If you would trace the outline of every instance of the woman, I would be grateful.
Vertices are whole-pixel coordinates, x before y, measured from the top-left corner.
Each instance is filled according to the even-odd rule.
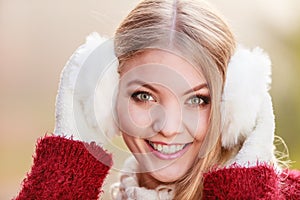
[[[100,142],[92,136],[99,120],[101,130],[107,134],[120,132],[125,142],[136,159],[130,158],[125,162],[120,182],[112,186],[113,199],[268,199],[298,199],[300,195],[300,187],[299,172],[290,172],[279,167],[273,154],[274,120],[271,99],[268,93],[270,66],[268,58],[258,49],[251,52],[236,47],[235,40],[227,25],[218,14],[203,2],[190,0],[144,0],[126,17],[117,30],[113,42],[114,52],[107,42],[101,43],[101,39],[96,36],[74,54],[63,73],[57,104],[57,114],[56,135],[73,135],[76,140]],[[96,199],[107,172],[112,163],[109,155],[94,144],[90,144],[54,136],[44,138],[39,142],[33,168],[25,182],[18,199],[31,197],[74,198]],[[97,87],[98,79],[105,71],[94,73],[97,67],[111,64],[111,53],[115,53],[118,62],[113,62],[119,73],[117,88],[111,87],[108,92],[101,87]],[[112,92],[112,107],[102,98]],[[69,106],[74,103],[75,123],[73,118],[68,118],[73,111]],[[76,71],[75,81],[68,77],[71,73]],[[73,93],[68,94],[68,87],[73,88]],[[95,100],[90,98],[95,91]],[[68,106],[68,99],[73,103]],[[113,80],[104,76],[103,79]],[[89,71],[93,71],[94,77]],[[116,75],[116,71],[111,72]],[[94,108],[94,112],[89,111]]]

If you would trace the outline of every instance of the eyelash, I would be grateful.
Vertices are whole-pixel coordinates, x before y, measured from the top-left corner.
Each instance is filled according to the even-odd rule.
[[[200,101],[201,103],[193,105],[192,103],[186,103],[189,104],[193,107],[197,107],[198,106],[203,107],[209,104],[210,104],[210,98],[209,96],[199,95],[201,94],[197,94],[192,96],[187,100],[189,101],[194,98],[196,98],[200,99]]]
[[[150,93],[151,92],[145,91],[138,91],[134,92],[131,96],[132,97],[134,101],[138,102],[147,103],[147,101],[142,100],[137,96],[141,94],[146,94],[150,96],[154,99],[156,99],[153,97],[155,96]]]
[[[203,107],[209,104],[210,104],[210,97],[208,96],[203,95],[199,94],[197,94],[192,96],[186,101],[189,101],[194,98],[199,98],[201,103],[194,105],[191,103],[185,103],[188,104],[193,107],[197,107],[198,106]],[[155,97],[151,92],[145,91],[138,91],[134,92],[131,96],[132,97],[134,101],[141,103],[147,103],[148,101],[149,100],[145,100],[147,101],[140,99],[139,95],[144,94],[151,96],[154,100],[156,103]]]

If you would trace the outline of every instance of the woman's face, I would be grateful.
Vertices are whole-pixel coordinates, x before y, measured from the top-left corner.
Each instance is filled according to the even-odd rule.
[[[117,97],[117,101],[116,108],[118,120],[118,124],[125,142],[138,161],[142,172],[147,174],[147,177],[161,182],[173,182],[183,176],[194,163],[197,158],[200,148],[208,129],[210,109],[210,92],[207,86],[207,83],[202,73],[195,68],[188,62],[180,57],[166,51],[152,49],[144,52],[125,62],[120,74],[119,91]]]

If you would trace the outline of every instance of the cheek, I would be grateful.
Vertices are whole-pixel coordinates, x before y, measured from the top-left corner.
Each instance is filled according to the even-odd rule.
[[[209,123],[209,117],[210,109],[204,109],[206,110],[192,111],[188,110],[184,112],[183,121],[184,119],[184,124],[186,127],[191,136],[195,138],[196,140],[201,141],[203,140],[206,135],[208,129]]]
[[[138,150],[138,149],[135,142],[133,141],[135,140],[134,137],[131,136],[126,134],[127,133],[122,133],[122,135],[123,139],[127,146],[130,150],[130,151],[134,153],[139,151]]]
[[[116,108],[118,119],[118,125],[121,131],[124,132],[129,135],[135,137],[149,137],[149,134],[151,134],[150,128],[151,122],[151,118],[149,110],[145,108],[140,108],[142,107],[135,104],[135,103],[124,97],[125,98],[119,98],[117,102],[117,106]]]
[[[141,106],[136,105],[134,102],[130,101],[128,105],[128,119],[132,125],[141,128],[145,128],[150,126],[151,124],[151,118],[150,113],[148,108]]]

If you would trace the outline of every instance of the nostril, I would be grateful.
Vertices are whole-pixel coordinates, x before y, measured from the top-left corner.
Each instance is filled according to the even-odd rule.
[[[153,131],[157,133],[160,132],[166,135],[173,135],[173,134],[182,132],[182,128],[181,123],[174,123],[170,125],[170,124],[165,123],[161,123],[161,121],[157,120],[153,122],[152,127]]]
[[[152,128],[155,133],[159,133],[167,137],[173,136],[183,132],[183,127],[181,122],[177,121],[172,121],[168,120],[164,122],[166,123],[162,123],[162,121],[157,120],[153,122]]]
[[[157,119],[155,122],[154,120],[152,127],[154,132],[158,133],[159,132],[162,130],[162,126],[163,126]]]

